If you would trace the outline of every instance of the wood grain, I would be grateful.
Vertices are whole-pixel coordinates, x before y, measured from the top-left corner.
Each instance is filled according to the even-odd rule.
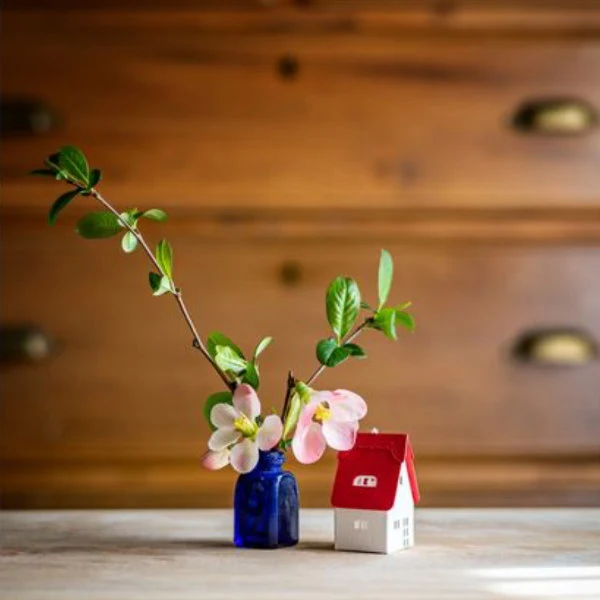
[[[600,511],[596,510],[418,510],[416,517],[416,548],[385,557],[333,551],[333,514],[329,510],[301,512],[301,542],[297,547],[278,553],[233,549],[231,545],[231,511],[155,511],[9,512],[3,514],[0,593],[16,600],[50,600],[59,596],[65,600],[157,599],[181,600],[201,597],[207,600],[245,596],[250,600],[273,600],[285,597],[336,599],[348,596],[382,598],[493,600],[506,596],[544,598],[549,588],[561,598],[590,597],[600,586],[599,571]]]
[[[389,248],[396,260],[395,300],[403,301],[409,289],[419,326],[418,335],[405,337],[395,346],[371,332],[362,340],[371,357],[368,364],[345,365],[322,377],[320,387],[348,387],[366,396],[371,410],[363,426],[411,432],[418,457],[441,467],[454,457],[547,457],[550,462],[540,472],[550,473],[562,457],[579,466],[575,497],[598,501],[598,470],[587,466],[598,460],[600,371],[597,362],[578,369],[544,369],[521,365],[510,358],[511,345],[520,333],[541,326],[579,326],[600,340],[597,277],[600,259],[596,246],[429,243],[425,245],[403,243],[391,238],[373,242],[316,240],[299,246],[294,239],[249,238],[241,244],[237,236],[203,239],[188,222],[187,229],[171,231],[178,276],[201,327],[224,330],[244,348],[251,348],[263,333],[276,336],[274,350],[264,355],[262,397],[265,408],[281,406],[285,373],[290,367],[302,378],[314,367],[314,341],[327,333],[321,304],[323,291],[334,273],[357,275],[367,299],[374,295],[376,261],[381,244]],[[2,457],[13,505],[18,501],[28,505],[81,496],[102,505],[121,486],[123,503],[154,489],[155,498],[176,497],[195,504],[195,484],[218,485],[196,470],[208,433],[201,416],[203,398],[219,389],[218,381],[190,346],[175,307],[166,298],[154,299],[146,288],[143,256],[119,257],[116,243],[79,241],[64,225],[57,230],[6,228],[2,240],[2,272],[8,283],[4,290],[4,319],[9,322],[37,322],[60,342],[61,351],[45,364],[13,367],[2,372],[4,400],[0,406]],[[436,503],[455,485],[465,500],[473,489],[489,486],[469,479],[472,468],[457,472],[456,484],[441,483]],[[310,494],[321,506],[327,494],[331,464],[316,469]],[[229,484],[198,496],[197,502],[213,505],[229,501]],[[514,474],[509,468],[494,471],[500,479],[494,489],[513,490]],[[299,278],[287,283],[280,276],[285,264],[295,265]],[[562,486],[553,478],[546,491],[549,504],[566,495],[553,496]],[[538,470],[530,471],[526,495],[534,491]],[[425,484],[437,487],[442,470]],[[147,488],[146,477],[158,479]]]
[[[379,35],[340,31],[322,33],[298,30],[293,25],[281,31],[257,28],[243,32],[215,28],[202,14],[88,13],[76,12],[8,12],[4,17],[2,86],[5,97],[39,98],[64,117],[64,129],[43,138],[15,138],[2,145],[3,203],[9,206],[39,206],[46,203],[45,183],[24,177],[27,171],[64,142],[77,142],[108,175],[105,192],[131,204],[248,209],[259,207],[412,208],[596,207],[600,135],[597,128],[587,135],[565,138],[526,136],[513,132],[507,123],[521,101],[536,97],[565,96],[580,98],[600,108],[600,89],[595,75],[600,67],[600,47],[595,38],[507,39],[491,37],[482,39]],[[73,73],[88,72],[91,64],[95,70],[82,86],[73,82]],[[281,60],[297,63],[296,74],[281,76]]]

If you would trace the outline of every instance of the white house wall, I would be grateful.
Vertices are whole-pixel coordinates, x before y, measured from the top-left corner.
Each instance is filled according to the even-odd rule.
[[[381,511],[344,509],[335,508],[335,549],[379,553],[387,553],[387,543],[388,513]]]
[[[414,503],[406,466],[404,462],[401,469],[396,499],[395,503],[391,510],[386,513],[387,543],[386,552],[388,553],[414,546]]]

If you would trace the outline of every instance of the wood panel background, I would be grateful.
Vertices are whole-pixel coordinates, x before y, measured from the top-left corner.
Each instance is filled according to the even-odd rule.
[[[507,125],[512,111],[525,99],[568,95],[600,108],[598,13],[590,3],[546,4],[455,3],[447,10],[439,3],[320,3],[301,8],[287,3],[243,8],[206,2],[194,10],[9,11],[3,16],[3,98],[36,100],[58,113],[59,127],[43,136],[5,137],[2,146],[1,324],[36,323],[54,339],[54,352],[45,363],[3,366],[0,411],[1,505],[10,507],[215,506],[230,504],[233,474],[203,472],[198,465],[207,437],[201,404],[219,383],[191,346],[174,304],[148,294],[144,257],[121,255],[115,242],[82,242],[71,230],[84,205],[75,206],[53,231],[44,224],[46,209],[61,186],[25,177],[27,171],[64,142],[77,142],[106,173],[105,194],[119,206],[163,206],[173,215],[169,224],[147,226],[151,239],[167,235],[174,245],[178,278],[203,331],[222,329],[247,349],[269,333],[277,342],[263,358],[263,404],[279,406],[288,367],[301,376],[314,368],[314,342],[326,333],[322,293],[337,273],[357,276],[367,296],[374,297],[378,249],[389,248],[396,259],[395,299],[414,301],[419,331],[395,346],[374,335],[364,336],[370,360],[327,373],[319,385],[355,389],[371,402],[365,426],[412,433],[425,505],[592,505],[600,503],[600,370],[597,362],[566,370],[519,364],[510,353],[520,334],[545,327],[576,328],[600,340],[600,206],[598,200],[600,136],[596,128],[583,135],[558,138],[519,135]],[[335,462],[331,452],[318,467],[295,466],[305,506],[326,506]]]

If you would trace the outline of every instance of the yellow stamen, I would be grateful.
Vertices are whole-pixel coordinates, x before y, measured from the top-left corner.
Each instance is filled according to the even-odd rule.
[[[331,411],[329,407],[323,404],[319,404],[315,412],[313,419],[317,422],[322,423],[328,420],[331,416]]]
[[[258,429],[257,425],[251,421],[246,415],[241,415],[234,420],[234,428],[240,432],[241,432],[244,437],[253,438],[255,435]]]

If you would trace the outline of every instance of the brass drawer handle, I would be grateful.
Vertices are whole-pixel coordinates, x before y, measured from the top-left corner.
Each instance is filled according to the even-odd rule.
[[[298,262],[289,260],[291,261],[284,261],[279,270],[279,278],[282,283],[287,286],[294,286],[299,284],[302,279],[302,271],[301,266]]]
[[[52,132],[60,127],[61,120],[57,113],[44,103],[36,100],[28,99],[3,99],[0,105],[2,128],[3,136],[20,135],[44,135]]]
[[[25,363],[36,363],[41,362],[50,356],[54,347],[54,344],[50,337],[38,326],[34,325],[15,325],[13,326],[4,326],[0,327],[0,364]]]
[[[597,359],[599,351],[597,342],[585,331],[571,328],[548,328],[528,331],[518,337],[513,346],[512,353],[514,358],[520,362],[543,366],[582,366],[588,364]]]
[[[566,98],[549,98],[545,99],[531,99],[521,104],[514,113],[511,120],[512,127],[520,132],[530,134],[553,135],[557,136],[579,134],[589,131],[597,124],[598,116],[594,108],[588,103],[582,100]]]

